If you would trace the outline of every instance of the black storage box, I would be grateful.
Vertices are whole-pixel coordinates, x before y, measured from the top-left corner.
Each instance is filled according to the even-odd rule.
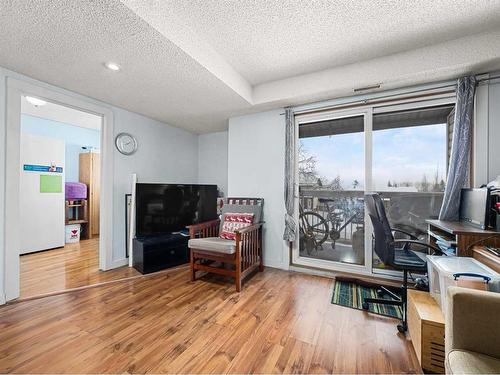
[[[189,262],[189,252],[188,243],[189,237],[178,234],[169,234],[166,235],[138,238],[133,239],[133,267],[143,274],[154,272],[164,269],[187,263]]]

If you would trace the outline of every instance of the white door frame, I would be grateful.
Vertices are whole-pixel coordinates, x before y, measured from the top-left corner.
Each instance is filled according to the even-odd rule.
[[[7,77],[6,108],[6,159],[5,170],[6,174],[5,195],[5,260],[4,265],[5,285],[4,283],[6,301],[18,298],[20,294],[20,265],[19,258],[20,236],[20,204],[19,188],[20,172],[20,134],[21,112],[21,95],[27,95],[38,97],[51,102],[98,115],[102,117],[101,140],[101,168],[100,225],[99,267],[103,271],[113,267],[113,155],[114,147],[113,134],[114,119],[112,110],[86,100],[80,96],[63,93],[44,86],[10,77]]]

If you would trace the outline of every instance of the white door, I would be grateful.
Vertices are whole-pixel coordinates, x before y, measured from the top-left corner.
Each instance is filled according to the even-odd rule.
[[[62,140],[22,133],[20,155],[21,162],[20,181],[20,254],[24,254],[64,246],[65,242],[65,193],[64,184],[65,178],[64,174],[65,168],[65,144]]]

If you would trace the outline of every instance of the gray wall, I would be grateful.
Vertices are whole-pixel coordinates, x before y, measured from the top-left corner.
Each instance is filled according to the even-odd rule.
[[[224,192],[224,197],[227,197],[228,171],[228,131],[198,135],[198,182],[205,184],[216,184],[220,191]]]

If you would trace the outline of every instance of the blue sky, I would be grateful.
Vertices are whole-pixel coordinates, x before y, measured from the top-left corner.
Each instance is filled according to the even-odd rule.
[[[373,180],[375,189],[382,189],[387,187],[388,180],[400,182],[405,181],[421,181],[424,173],[429,181],[433,181],[437,167],[439,172],[439,179],[445,179],[446,167],[446,124],[423,126],[373,131]],[[354,180],[357,179],[364,188],[364,133],[352,133],[339,135],[308,138],[301,139],[304,149],[311,155],[315,155],[317,160],[316,167],[320,176],[325,177],[331,180],[339,175],[345,189],[351,188]]]

